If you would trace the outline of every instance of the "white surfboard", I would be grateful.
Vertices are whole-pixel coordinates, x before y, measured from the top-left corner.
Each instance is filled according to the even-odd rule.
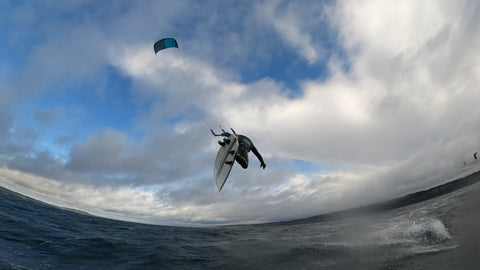
[[[214,168],[214,176],[216,180],[217,187],[220,192],[224,185],[234,164],[235,156],[237,152],[239,145],[236,135],[232,134],[226,139],[229,143],[224,146],[221,146],[219,150],[215,161]],[[226,164],[226,162],[232,162],[232,164]]]

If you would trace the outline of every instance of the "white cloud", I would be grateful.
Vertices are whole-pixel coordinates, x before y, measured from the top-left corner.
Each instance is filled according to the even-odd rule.
[[[304,28],[307,21],[305,17],[305,10],[302,6],[302,3],[292,2],[287,4],[285,8],[279,8],[280,2],[278,1],[266,1],[256,6],[257,10],[256,9],[257,16],[268,24],[271,25],[284,42],[294,50],[299,52],[297,53],[311,64],[314,64],[321,57],[322,53],[321,49],[313,43],[311,32],[307,32]],[[313,32],[314,29],[307,29]],[[319,13],[316,14],[318,17]]]
[[[146,222],[145,216],[151,215],[155,208],[161,206],[151,193],[139,189],[124,187],[115,188],[109,187],[97,187],[75,183],[67,183],[60,181],[56,181],[17,171],[1,168],[0,171],[0,178],[2,182],[2,186],[29,196],[36,199],[59,206],[88,212],[95,215],[104,216],[117,219]]]
[[[415,53],[421,48],[425,46],[427,42],[451,22],[446,13],[453,10],[442,10],[441,3],[437,1],[404,1],[391,3],[383,1],[345,1],[338,3],[339,18],[341,25],[343,37],[345,40],[345,44],[349,49],[360,45],[362,50],[374,51],[379,54],[385,54],[385,56],[394,56],[403,53]]]

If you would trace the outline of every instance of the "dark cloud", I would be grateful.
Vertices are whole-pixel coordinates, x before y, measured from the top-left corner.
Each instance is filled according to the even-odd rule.
[[[37,112],[34,116],[34,119],[43,124],[47,124],[54,120],[55,118],[60,116],[60,117],[64,115],[66,110],[62,107],[54,107],[48,109]]]
[[[8,132],[12,126],[13,122],[13,119],[10,110],[12,99],[9,92],[3,89],[1,85],[0,86],[0,139],[4,139],[8,136]]]
[[[118,170],[122,170],[122,161],[126,158],[122,155],[126,152],[126,139],[124,135],[118,132],[111,130],[107,130],[98,135],[90,137],[83,145],[79,145],[72,147],[70,154],[70,160],[67,162],[66,167],[74,171],[83,172],[114,172]]]
[[[139,141],[133,141],[121,132],[109,129],[88,138],[85,142],[73,146],[69,155],[69,159],[65,165],[66,170],[78,173],[92,174],[104,174],[109,175],[108,182],[114,180],[117,175],[120,183],[124,182],[125,178],[130,180],[130,184],[151,184],[165,182],[175,182],[190,178],[210,167],[208,158],[211,153],[206,153],[198,149],[205,149],[209,146],[207,136],[201,135],[197,131],[176,134],[170,130],[163,129],[162,132],[158,132]],[[101,176],[96,183],[101,184]]]
[[[65,145],[70,143],[74,141],[75,137],[74,135],[62,134],[57,136],[56,135],[55,142],[60,145]]]
[[[73,180],[71,175],[66,173],[63,168],[63,162],[54,156],[49,152],[44,151],[33,154],[34,153],[28,154],[18,153],[10,157],[6,163],[9,168],[20,171],[25,172],[44,177],[60,181],[66,181]]]

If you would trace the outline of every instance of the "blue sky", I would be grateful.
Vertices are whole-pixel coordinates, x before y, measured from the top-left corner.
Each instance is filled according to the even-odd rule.
[[[479,90],[480,70],[477,45],[480,38],[476,1],[404,1],[397,3],[379,1],[271,1],[119,1],[111,2],[85,1],[4,1],[0,3],[0,88],[0,185],[50,203],[82,210],[101,216],[156,224],[193,225],[252,223],[304,217],[391,198],[439,184],[456,175],[477,168],[471,155],[479,148]],[[217,191],[211,172],[218,145],[207,128],[232,127],[253,140],[267,162],[267,170],[260,170],[258,161],[251,154],[249,169],[234,168],[222,192]],[[176,37],[180,48],[153,53],[153,43],[163,37]]]

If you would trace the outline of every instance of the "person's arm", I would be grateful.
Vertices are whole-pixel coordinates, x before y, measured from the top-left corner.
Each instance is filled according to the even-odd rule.
[[[266,165],[264,162],[264,161],[261,155],[255,147],[256,146],[252,146],[252,151],[258,159],[259,160],[261,164],[260,167],[263,167],[261,168],[265,169]]]

